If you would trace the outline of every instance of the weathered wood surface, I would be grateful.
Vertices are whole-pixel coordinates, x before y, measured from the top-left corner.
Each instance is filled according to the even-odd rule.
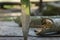
[[[28,40],[60,40],[60,37],[40,37],[42,38],[38,37],[40,38],[36,37],[28,37]],[[23,40],[23,37],[0,37],[0,40]]]
[[[28,40],[60,40],[60,37],[40,37],[42,38],[38,37],[40,38],[36,37],[28,37]],[[23,40],[23,37],[0,37],[0,40]]]
[[[11,21],[12,22],[4,21],[0,21],[0,32],[1,36],[2,34],[8,36],[6,35],[11,35],[9,36],[13,35],[17,36],[18,34],[21,35],[22,33],[21,34],[22,30],[21,32],[22,28],[20,31],[20,27],[18,27],[18,26],[15,22]],[[60,37],[33,37],[29,36],[28,39],[29,40],[60,40]],[[23,40],[24,37],[0,37],[0,40]],[[31,32],[29,33],[33,35],[34,33],[32,31],[28,31]],[[9,31],[9,29],[10,29],[10,30]],[[1,32],[2,32],[3,33],[1,33]]]

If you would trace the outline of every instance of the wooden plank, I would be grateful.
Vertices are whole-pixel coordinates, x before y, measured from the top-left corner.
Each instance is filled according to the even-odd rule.
[[[0,4],[5,5],[21,5],[21,0],[16,1],[18,0],[12,0],[8,1],[8,0],[3,1],[5,0],[0,0]],[[60,0],[43,0],[43,2],[51,2],[56,1],[60,1]],[[31,3],[38,3],[40,1],[38,0],[30,0]]]
[[[28,40],[60,40],[60,37],[28,37]],[[23,37],[0,37],[0,40],[23,40]]]
[[[7,13],[3,14],[0,14],[0,17],[11,16],[21,16],[21,13]]]
[[[0,2],[20,2],[20,0],[0,0]]]
[[[0,0],[0,2],[16,2],[21,3],[21,0],[16,1],[18,0]],[[49,2],[56,1],[60,1],[60,0],[43,0],[43,2]],[[39,0],[30,0],[30,2],[39,2]]]
[[[60,1],[60,0],[43,0],[43,2],[49,2],[56,1]],[[29,0],[32,2],[39,2],[39,0]]]

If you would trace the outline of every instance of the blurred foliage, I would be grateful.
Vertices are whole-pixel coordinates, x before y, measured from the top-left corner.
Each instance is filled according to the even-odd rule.
[[[21,0],[21,5],[23,12],[24,10],[23,14],[25,11],[26,15],[30,16],[30,1],[28,0]]]
[[[12,5],[4,5],[4,8],[9,9],[10,9],[14,6]]]
[[[7,9],[20,9],[20,5],[4,5],[3,7]]]
[[[49,16],[60,15],[60,8],[52,6],[53,5],[47,5],[47,10],[43,11],[43,16]]]
[[[0,18],[0,21],[13,21],[13,18],[9,17],[5,17],[7,18]]]

